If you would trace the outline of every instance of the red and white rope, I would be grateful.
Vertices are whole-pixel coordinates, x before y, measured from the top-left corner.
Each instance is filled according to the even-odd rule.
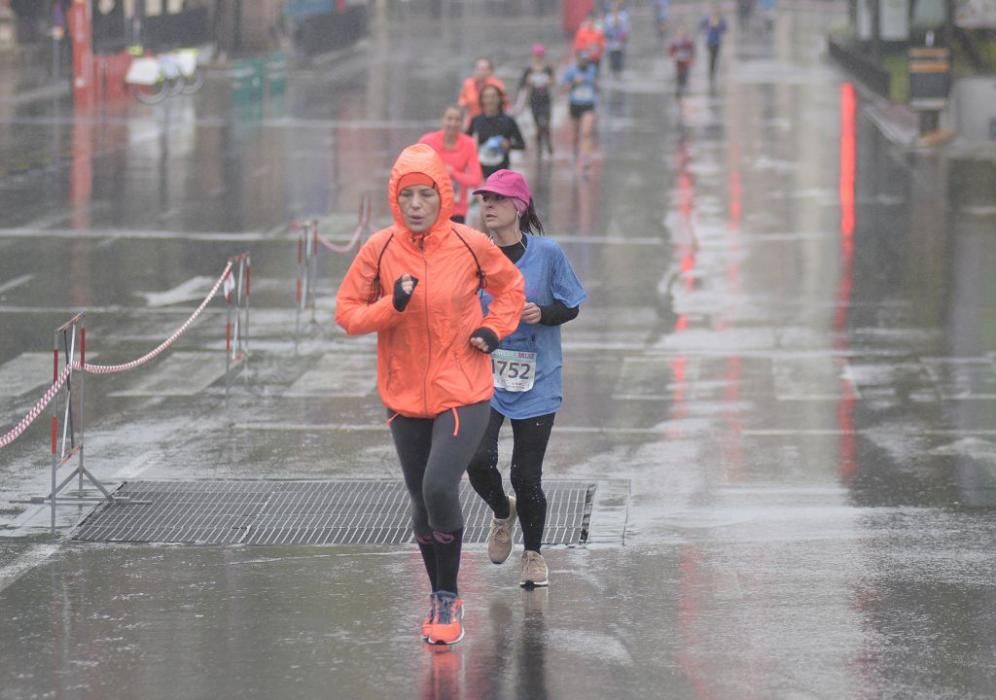
[[[130,362],[116,365],[95,365],[89,362],[81,366],[78,362],[74,363],[74,369],[84,371],[91,374],[103,375],[127,371],[135,368],[152,360],[175,342],[187,329],[200,314],[215,295],[220,287],[231,274],[233,262],[229,261],[221,275],[203,301],[190,317],[168,338],[160,345],[145,355]]]
[[[363,196],[360,203],[359,220],[350,240],[346,245],[341,245],[334,243],[323,236],[316,230],[316,239],[327,249],[337,253],[347,253],[352,250],[359,240],[363,232],[369,227],[371,212],[370,202],[369,197]],[[317,229],[317,222],[314,224]]]
[[[64,384],[69,376],[71,369],[67,366],[63,370],[56,381],[50,387],[46,392],[17,425],[5,434],[0,437],[0,448],[6,447],[19,437],[42,413]]]
[[[317,232],[317,239],[325,248],[337,253],[348,253],[355,246],[366,226],[364,223],[359,223],[353,233],[351,239],[345,246],[336,244],[326,238],[321,234]]]

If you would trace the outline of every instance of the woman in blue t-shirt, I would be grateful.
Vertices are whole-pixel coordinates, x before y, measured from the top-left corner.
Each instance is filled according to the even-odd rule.
[[[482,219],[489,235],[521,272],[526,282],[526,301],[518,329],[502,341],[492,356],[495,385],[490,422],[481,445],[467,470],[473,488],[495,512],[488,538],[489,558],[498,565],[506,560],[511,552],[513,526],[517,515],[523,531],[524,551],[521,562],[520,585],[528,588],[548,585],[548,568],[540,552],[547,505],[541,482],[543,460],[557,410],[562,403],[562,358],[560,325],[576,317],[586,294],[559,244],[544,236],[526,180],[518,173],[505,169],[494,172],[474,194],[481,196]],[[498,434],[506,417],[510,419],[513,433],[510,479],[515,495],[507,497],[498,467]],[[482,292],[485,308],[491,299]]]
[[[586,51],[580,51],[577,56],[577,62],[567,68],[562,77],[561,84],[568,93],[569,113],[572,121],[574,154],[583,172],[590,166],[595,126],[595,119],[598,96],[597,68]]]

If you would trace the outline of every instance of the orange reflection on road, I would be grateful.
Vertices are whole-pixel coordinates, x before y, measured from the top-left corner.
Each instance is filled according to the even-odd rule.
[[[853,234],[855,227],[855,185],[856,163],[856,93],[852,83],[844,83],[840,89],[840,161],[839,190],[841,213],[840,230],[843,237],[848,238]]]
[[[856,180],[856,113],[857,105],[854,84],[844,83],[840,89],[840,156],[839,193],[841,213],[840,222],[840,275],[835,301],[835,311],[833,325],[835,350],[841,353],[848,349],[847,323],[853,284],[853,265],[854,243],[853,238],[856,226],[855,196]],[[840,432],[838,463],[838,475],[846,481],[852,478],[856,469],[855,458],[856,450],[853,413],[856,396],[851,380],[841,376],[840,381],[840,396],[836,413],[837,427]]]

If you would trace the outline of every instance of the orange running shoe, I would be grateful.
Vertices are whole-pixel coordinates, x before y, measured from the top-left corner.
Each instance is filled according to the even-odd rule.
[[[463,611],[463,601],[454,594],[446,591],[438,591],[435,596],[435,613],[434,618],[428,626],[426,641],[431,644],[444,645],[456,644],[464,637],[464,631],[462,623]]]
[[[434,620],[436,608],[436,594],[434,591],[430,596],[431,605],[428,616],[422,621],[421,628],[421,635],[424,641],[428,641],[429,629]]]

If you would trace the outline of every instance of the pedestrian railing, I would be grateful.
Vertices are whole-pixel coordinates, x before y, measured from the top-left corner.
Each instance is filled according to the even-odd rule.
[[[223,286],[226,305],[226,397],[233,369],[248,363],[249,344],[250,255],[246,253],[229,259],[223,271],[199,306],[174,333],[158,346],[141,357],[126,363],[114,365],[97,365],[86,361],[87,343],[84,312],[78,313],[54,331],[52,384],[22,419],[11,429],[0,436],[0,449],[12,444],[50,406],[51,488],[49,494],[14,503],[51,504],[51,527],[54,535],[56,524],[56,506],[61,505],[78,505],[88,502],[134,502],[115,497],[88,469],[84,460],[84,379],[87,374],[104,375],[130,371],[150,362],[172,345],[185,333]],[[59,469],[75,460],[75,467],[59,482],[58,477]],[[63,494],[64,489],[75,479],[79,479],[77,491]],[[100,495],[84,491],[84,480],[90,481]]]

